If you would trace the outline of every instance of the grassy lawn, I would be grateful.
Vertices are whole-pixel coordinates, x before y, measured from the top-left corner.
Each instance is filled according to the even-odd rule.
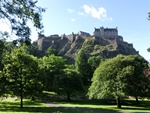
[[[119,112],[126,112],[137,113],[141,112],[142,113],[150,113],[150,102],[149,100],[149,105],[139,106],[141,105],[137,106],[126,105],[122,105],[122,109],[119,109],[115,106],[117,105],[105,105],[91,104],[85,104],[87,103],[83,104],[85,103],[78,104],[80,103],[75,103],[61,102],[57,102],[55,103],[62,105],[60,106],[73,107],[80,108],[95,109],[108,110],[112,111],[111,110]]]
[[[54,107],[53,107],[48,104],[44,103],[40,101],[36,101],[24,100],[24,108],[21,109],[19,103],[20,105],[20,101],[12,100],[6,99],[8,100],[4,100],[0,101],[0,113],[11,113],[9,112],[18,113],[30,113],[28,112],[37,113],[35,112],[44,113],[119,113],[123,112],[128,113],[126,112],[139,113],[150,113],[150,101],[142,101],[140,105],[141,106],[131,106],[130,104],[125,106],[122,106],[122,109],[117,109],[116,105],[102,105],[102,104],[89,101],[69,102],[52,102],[55,104],[60,106]],[[130,103],[133,101],[129,102]]]
[[[17,100],[18,101],[14,100],[2,100],[4,101],[0,101],[0,113],[11,113],[9,112],[18,113],[30,113],[28,112],[37,113],[35,112],[44,113],[81,113],[81,112],[77,112],[74,110],[69,109],[69,110],[65,108],[61,108],[57,107],[59,108],[51,107],[47,107],[46,104],[39,101],[36,101],[24,100],[24,107],[22,108],[20,108],[20,102]],[[85,113],[87,112],[82,112],[84,113]]]
[[[60,105],[60,106],[73,107],[78,108],[93,109],[98,110],[96,109],[103,110],[116,111],[116,113],[119,112],[128,113],[126,112],[137,113],[150,113],[150,100],[140,100],[140,104],[138,105],[137,106],[135,100],[126,100],[123,104],[121,109],[118,109],[115,104],[111,103],[95,102],[97,103],[93,102],[95,103],[88,101],[90,102],[54,102],[56,103]]]

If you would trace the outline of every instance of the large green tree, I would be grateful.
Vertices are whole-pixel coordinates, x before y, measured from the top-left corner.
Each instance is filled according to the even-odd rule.
[[[0,84],[1,82],[0,87],[0,96],[4,96],[7,92],[8,94],[8,82],[6,77],[2,71],[0,71]]]
[[[38,32],[40,32],[43,26],[42,27],[41,20],[41,13],[45,11],[43,8],[39,7],[36,5],[37,1],[33,0],[0,0],[0,19],[4,19],[5,21],[9,22],[10,28],[11,26],[12,32],[16,35],[21,38],[28,39],[30,39],[29,38],[31,31],[28,25],[29,20],[32,24],[33,22],[33,26],[37,28]]]
[[[56,88],[58,92],[59,94],[59,92],[63,92],[66,93],[67,97],[67,100],[70,101],[70,99],[71,95],[77,93],[75,92],[79,92],[83,91],[83,86],[81,77],[77,71],[72,68],[72,66],[67,66],[64,70],[64,74],[60,75],[55,77],[54,85]]]
[[[3,56],[4,58],[4,53],[10,49],[7,45],[7,43],[5,39],[7,37],[7,33],[4,33],[4,35],[1,31],[0,33],[0,37],[2,37],[2,39],[0,39],[0,84],[1,82],[0,87],[0,96],[1,96],[7,92],[7,86],[4,84],[7,84],[7,81],[5,76],[4,75],[3,71],[2,71],[4,67],[3,63],[2,62]]]
[[[112,97],[116,98],[117,105],[120,109],[121,107],[121,103],[120,98],[125,95],[134,96],[145,96],[144,93],[146,93],[146,89],[145,88],[146,84],[143,84],[145,81],[148,85],[149,83],[143,73],[145,68],[147,67],[147,62],[141,57],[137,55],[133,56],[132,55],[128,56],[126,56],[118,55],[117,57],[110,59],[107,60],[101,63],[94,73],[94,75],[92,79],[92,84],[89,89],[88,96],[89,94],[89,98],[96,98],[98,99],[103,98],[107,98]]]
[[[148,86],[150,85],[149,78],[145,76],[144,71],[144,70],[148,68],[148,63],[143,57],[137,56],[128,56],[130,57],[126,57],[125,61],[126,60],[125,64],[126,62],[126,65],[132,66],[133,70],[131,74],[126,75],[127,80],[126,78],[125,83],[126,83],[124,91],[126,95],[128,95],[132,96],[136,98],[136,102],[137,104],[139,103],[138,100],[139,95],[141,97],[148,97],[149,95],[148,93],[150,90]]]
[[[91,73],[92,76],[94,72],[99,65],[104,59],[100,56],[93,56],[88,59],[88,63],[90,67]],[[91,78],[92,78],[92,77],[91,76]]]
[[[43,77],[43,81],[45,88],[45,90],[50,91],[50,90],[54,90],[53,84],[55,76],[58,76],[63,74],[63,69],[65,69],[65,63],[66,61],[63,57],[59,56],[49,55],[51,56],[44,56],[43,58],[39,59],[39,64],[42,74],[41,72],[42,79]]]
[[[3,59],[3,63],[4,67],[3,72],[7,80],[8,84],[6,84],[9,88],[9,92],[16,96],[20,97],[21,101],[20,102],[20,107],[23,107],[23,99],[24,97],[35,96],[35,94],[39,94],[41,91],[42,85],[39,79],[38,65],[38,61],[36,57],[34,57],[31,55],[25,53],[24,51],[25,50],[21,48],[22,47],[14,49],[11,53],[7,53]]]
[[[88,63],[88,57],[84,51],[85,50],[80,50],[77,55],[75,59],[75,67],[81,76],[83,81],[84,86],[85,85],[89,85],[91,80],[92,76],[90,68],[90,65]]]

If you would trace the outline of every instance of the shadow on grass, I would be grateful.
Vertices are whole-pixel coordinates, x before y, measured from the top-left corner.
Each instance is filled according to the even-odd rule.
[[[6,108],[2,108],[0,111],[1,112],[34,112],[49,113],[121,113],[116,111],[111,111],[105,110],[94,108],[87,108],[71,107],[26,107],[22,108],[16,107],[8,107]]]
[[[141,113],[148,113],[148,112],[144,112],[145,110],[148,111],[149,111],[149,112],[150,113],[150,106],[150,101],[146,100],[140,100],[138,106],[134,100],[126,100],[128,101],[124,101],[123,105],[126,105],[121,109],[126,110],[134,110],[132,111],[137,110],[143,111],[142,110],[144,111]]]
[[[150,113],[150,101],[140,101],[140,103],[138,106],[134,100],[125,101],[125,104],[124,102],[121,109],[118,109],[116,106],[116,105],[115,101],[111,100],[113,101],[107,101],[103,100],[99,101],[95,100],[93,101],[79,101],[63,102],[59,101],[61,102],[56,102],[56,104],[68,105],[83,106],[85,105],[87,107],[78,107],[76,108],[90,109],[88,110],[92,109],[93,111],[102,110],[112,110],[111,112],[109,111],[108,113],[120,113],[120,111],[122,111],[121,113],[123,112],[126,113],[131,113],[129,112],[136,113]],[[90,107],[93,106],[94,106],[94,108]],[[96,112],[91,112],[94,113],[98,113]],[[99,106],[103,106],[101,107],[103,108],[99,107]],[[102,107],[104,106],[106,106],[106,107]]]
[[[53,102],[60,103],[65,104],[66,103],[73,104],[77,104],[80,105],[78,104],[83,105],[116,105],[115,100],[107,100],[103,99],[99,100],[95,99],[96,100],[92,99],[94,100],[74,100],[68,101],[64,100],[50,101]]]
[[[95,108],[87,108],[71,107],[26,107],[22,108],[16,107],[12,106],[14,107],[9,107],[5,108],[7,107],[1,109],[0,112],[21,112],[19,113],[28,112],[33,112],[48,113],[121,113],[123,112],[106,110]],[[144,112],[145,111],[141,112],[131,112],[134,113],[147,113],[149,112]],[[126,112],[124,113],[128,113],[130,112]]]
[[[78,107],[70,107],[64,106],[56,107],[46,106],[47,104],[40,102],[34,101],[36,102],[32,101],[24,101],[24,107],[22,108],[20,108],[19,101],[1,101],[0,104],[0,112],[21,112],[19,113],[28,112],[34,112],[49,113],[120,113],[118,112],[112,111],[108,111],[96,108],[88,108],[82,107],[84,108]],[[84,104],[86,104],[85,102]],[[83,102],[82,103],[83,105]]]
[[[149,113],[150,113],[150,107],[138,107],[134,106],[136,107],[132,106],[134,107],[130,106],[129,107],[127,106],[123,107],[120,109],[127,110],[149,110]]]
[[[96,102],[92,101],[80,101],[64,102],[58,102],[58,104],[70,104],[74,105],[74,106],[61,106],[61,105],[57,107],[47,106],[45,105],[47,104],[40,102],[42,101],[32,101],[26,100],[28,101],[24,101],[24,108],[20,108],[19,101],[1,101],[0,104],[0,112],[22,112],[33,112],[50,113],[121,113],[123,112],[116,111],[114,111],[118,109],[113,106],[112,108],[109,108],[113,111],[109,111],[107,108],[107,107],[103,109],[104,108],[95,108],[85,107],[83,106],[85,105],[104,105],[105,107],[105,104],[101,104],[101,102],[97,101]],[[149,112],[144,112],[145,109],[146,110],[150,111],[150,107],[146,107],[133,106],[127,105],[129,106],[123,106],[122,110],[144,110],[140,113],[147,113]],[[82,106],[84,107],[80,107],[75,106],[76,105]],[[147,105],[148,104],[149,106],[149,102],[145,104]],[[136,112],[132,112],[132,113],[136,113]],[[142,103],[143,105],[144,106],[144,103]],[[141,112],[137,112],[138,113],[139,113]],[[113,102],[112,103],[113,105]]]

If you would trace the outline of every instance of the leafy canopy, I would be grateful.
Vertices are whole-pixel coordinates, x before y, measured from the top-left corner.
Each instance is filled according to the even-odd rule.
[[[20,47],[15,49],[10,53],[5,54],[5,57],[3,57],[3,66],[4,64],[3,72],[5,76],[3,76],[7,79],[7,83],[5,85],[9,86],[8,87],[9,92],[16,96],[19,96],[21,100],[21,107],[23,107],[23,105],[22,101],[24,97],[30,97],[34,95],[34,96],[38,94],[42,91],[41,90],[42,85],[39,79],[39,74],[38,69],[39,71],[38,65],[37,58],[31,55],[25,53],[25,51]]]
[[[89,98],[98,98],[96,99],[102,98],[117,97],[124,96],[124,94],[132,96],[143,96],[143,93],[147,90],[143,88],[147,85],[142,83],[146,82],[148,85],[149,83],[143,73],[144,69],[146,68],[148,63],[141,57],[137,55],[133,56],[132,55],[128,56],[126,56],[118,55],[117,57],[110,59],[107,60],[101,63],[94,73],[94,75],[92,79],[92,84],[89,89],[88,96],[89,94]]]
[[[68,66],[69,67],[67,67],[63,70],[63,74],[59,74],[61,75],[55,77],[54,85],[57,89],[58,93],[61,92],[62,92],[66,93],[68,101],[69,99],[70,101],[70,97],[71,95],[76,93],[77,92],[83,91],[83,86],[81,77],[77,71]]]
[[[44,56],[43,58],[39,59],[39,65],[41,72],[42,77],[43,75],[42,79],[43,77],[43,82],[46,89],[47,90],[52,90],[53,88],[53,83],[55,76],[63,74],[63,70],[65,67],[65,63],[66,61],[63,57],[59,56],[49,55],[51,56]]]

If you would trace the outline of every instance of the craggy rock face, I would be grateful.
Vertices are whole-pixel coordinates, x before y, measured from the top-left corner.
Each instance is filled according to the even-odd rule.
[[[70,35],[65,35],[61,36],[61,37],[57,35],[53,35],[46,37],[43,35],[39,36],[38,40],[33,43],[34,45],[38,47],[41,52],[42,55],[44,55],[46,50],[49,48],[52,48],[57,50],[59,54],[60,55],[64,56],[72,62],[74,62],[74,59],[80,49],[82,49],[87,53],[88,57],[91,56],[101,56],[104,58],[110,58],[114,57],[119,54],[127,55],[131,55],[138,54],[138,50],[137,52],[133,47],[133,45],[123,41],[123,37],[122,36],[118,36],[113,38],[103,38],[87,35],[72,34]]]

